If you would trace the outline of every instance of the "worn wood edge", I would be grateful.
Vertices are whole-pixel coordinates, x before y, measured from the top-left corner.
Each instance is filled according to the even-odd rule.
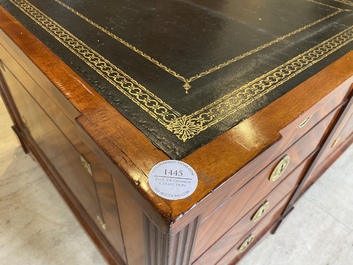
[[[123,141],[119,141],[118,137],[114,137],[114,135],[110,135],[116,146],[125,146],[126,157],[139,158],[137,154],[129,154],[128,149],[129,145],[136,146],[142,146],[139,151],[146,155],[143,160],[158,157],[157,161],[167,158],[166,155],[159,150],[138,130],[124,117],[119,113],[69,67],[64,63],[42,43],[35,37],[0,6],[0,27],[13,42],[22,49],[24,53],[45,75],[76,108],[80,115],[76,118],[79,120],[82,115],[93,124],[101,123],[105,126],[111,126],[115,131],[124,130],[121,136],[125,133],[129,133],[129,136],[135,137],[134,140],[138,139],[139,145],[128,138]],[[146,171],[145,167],[151,166],[140,161],[142,171]],[[87,100],[91,104],[83,104]],[[96,134],[91,136],[98,138]]]
[[[116,167],[112,159],[111,159],[99,148],[97,146],[91,138],[87,137],[87,133],[82,125],[87,124],[83,126],[87,128],[89,127],[96,132],[94,133],[91,131],[91,134],[101,135],[101,131],[97,130],[94,124],[88,120],[75,109],[68,112],[64,109],[60,108],[68,117],[76,127],[76,129],[80,136],[81,140],[85,142],[97,155],[112,172],[116,172]],[[37,67],[33,67],[33,63],[27,58],[22,58],[17,54],[22,52],[18,47],[14,45],[11,47],[5,47],[0,42],[0,47],[4,47],[6,52],[16,57],[15,59],[17,63],[28,60],[30,63],[23,65],[19,65],[26,67],[27,73],[32,77],[34,76],[40,78],[34,81],[38,81],[40,88],[44,87],[53,90],[49,91],[42,90],[50,98],[60,107],[63,102],[66,106],[70,106],[73,108],[67,101],[59,100],[63,97],[60,97],[56,102],[55,94],[59,93],[51,83],[47,84],[47,82],[41,82],[43,78],[49,81],[40,70],[36,71]],[[149,216],[153,218],[154,222],[159,224],[163,231],[168,231],[166,224],[158,220],[158,216],[163,215],[170,212],[168,207],[164,207],[163,210],[156,211],[156,209],[151,209],[152,204],[150,204],[141,196],[143,193],[136,192],[135,186],[139,186],[141,181],[137,174],[133,174],[136,176],[130,184],[131,185],[123,184],[131,190],[130,194],[134,194],[140,202],[144,205],[143,208]],[[102,142],[106,141],[108,146],[115,148],[114,143],[111,143],[107,137],[101,136]],[[7,36],[0,29],[0,38],[7,38]],[[162,207],[165,203],[158,201],[162,198],[156,197],[157,202]],[[123,160],[123,156],[117,153],[117,159]],[[115,174],[115,176],[122,176],[119,174]],[[142,172],[140,176],[145,176]],[[11,45],[10,40],[7,44]],[[160,212],[160,214],[156,214],[156,212]],[[168,219],[168,214],[167,217],[163,219]],[[49,88],[45,85],[51,86]],[[9,49],[13,47],[13,50]]]
[[[128,178],[123,178],[118,176],[124,173],[120,169],[116,167],[114,163],[104,152],[87,134],[83,127],[77,124],[77,131],[83,141],[91,150],[94,153],[99,157],[108,170],[121,186],[128,191],[129,194],[133,194],[136,200],[140,203],[141,207],[145,213],[151,220],[159,229],[165,233],[169,233],[170,226],[168,222],[164,222],[169,219],[170,213],[170,208],[168,207],[163,208],[163,199],[159,197],[155,197],[154,202],[156,203],[160,203],[160,208],[158,209],[154,208],[152,204],[148,203],[145,198],[143,193],[136,193],[136,187],[144,184],[136,177],[133,184]],[[83,123],[88,122],[83,116],[80,122]],[[143,189],[150,189],[150,187],[148,186]],[[108,137],[107,139],[102,140],[105,141],[109,141]],[[151,194],[153,193],[151,190]],[[161,216],[163,217],[161,220]],[[106,144],[109,145],[109,143]],[[143,173],[140,174],[143,175]]]
[[[286,115],[288,109],[284,110],[281,106],[292,99],[292,95],[298,93],[305,93],[306,89],[314,84],[321,83],[323,88],[319,96],[314,97],[318,101],[322,95],[327,94],[351,76],[353,72],[348,69],[353,69],[353,51],[319,73],[251,117],[217,138],[210,143],[197,150],[182,160],[192,166],[199,175],[199,186],[196,192],[190,197],[180,201],[170,201],[159,198],[150,190],[147,177],[150,169],[158,162],[168,159],[166,155],[155,147],[145,136],[111,106],[46,47],[0,6],[0,27],[22,50],[31,60],[71,102],[82,115],[77,117],[77,121],[82,127],[97,143],[113,163],[121,168],[129,181],[151,204],[167,225],[173,227],[171,231],[175,233],[202,212],[196,207],[201,201],[205,202],[218,192],[217,188],[225,184],[231,177],[235,173],[279,140],[280,136],[279,131],[295,118],[311,106],[309,102],[292,111],[290,115]],[[249,151],[234,139],[243,137],[250,123],[256,128],[259,139],[257,147]],[[284,119],[269,130],[268,125],[271,120],[269,115],[275,111]],[[125,135],[133,136],[139,139],[139,147],[132,141],[124,139]],[[81,99],[88,99],[93,103],[88,106],[80,106]],[[65,83],[69,78],[64,78],[64,82],[58,80],[57,75],[72,77],[71,83]],[[328,73],[338,68],[340,73],[335,72],[336,78],[328,78]],[[347,63],[347,59],[350,63],[342,72],[340,66]],[[232,155],[235,151],[243,159],[239,160]],[[303,98],[297,100],[296,106],[301,105]],[[122,129],[119,135],[115,134],[117,127]],[[52,73],[52,67],[61,72]],[[137,154],[128,150],[140,150]],[[36,54],[31,50],[36,45]],[[111,128],[110,132],[103,129],[107,127]],[[48,57],[55,58],[49,61]],[[98,127],[96,121],[100,122]],[[219,161],[223,161],[220,165]]]
[[[199,210],[201,205],[207,205],[207,201],[212,200],[224,191],[220,188],[229,184],[231,187],[230,180],[236,183],[237,179],[233,175],[246,167],[246,165],[268,149],[274,147],[281,137],[280,132],[284,128],[295,119],[301,116],[316,103],[320,101],[327,101],[337,87],[348,86],[353,83],[353,51],[351,51],[325,68],[314,76],[299,85],[286,94],[238,125],[234,127],[203,147],[202,147],[182,160],[191,165],[197,164],[197,172],[204,172],[204,175],[212,177],[216,172],[210,167],[218,161],[225,161],[223,166],[218,164],[218,169],[223,172],[223,180],[218,182],[218,187],[204,183],[202,188],[205,189],[204,194],[210,194],[202,199],[196,198],[192,200],[197,202]],[[254,150],[247,150],[240,144],[233,139],[241,135],[249,124],[257,129],[258,139],[262,140]],[[190,214],[190,220],[195,215],[191,212],[186,212],[182,215],[184,219],[189,219],[188,214]],[[238,160],[231,154],[235,152],[241,157],[247,159]],[[273,123],[274,114],[281,121],[278,123]],[[310,92],[313,87],[321,88],[314,93]],[[212,157],[215,151],[220,149],[216,156]],[[196,204],[188,206],[190,209],[195,208]],[[174,209],[179,206],[171,204]],[[221,149],[227,143],[227,148]]]
[[[124,264],[123,260],[108,241],[105,238],[102,233],[98,228],[96,223],[91,218],[65,183],[58,174],[56,170],[35,142],[23,123],[17,110],[15,107],[15,103],[7,90],[5,89],[6,85],[3,81],[5,80],[1,72],[0,73],[0,94],[4,101],[6,108],[13,111],[9,113],[14,125],[11,127],[17,136],[22,147],[25,153],[30,155],[33,160],[37,161],[58,193],[70,209],[73,215],[81,226],[83,227],[85,231],[102,255],[108,264],[115,265]]]
[[[163,218],[169,224],[170,215],[171,211],[168,202],[160,198],[156,198],[156,195],[150,190],[147,179],[149,171],[155,164],[168,158],[163,152],[159,150],[137,129],[131,123],[104,100],[100,95],[75,73],[42,43],[35,37],[5,10],[0,5],[0,28],[11,41],[15,43],[28,58],[30,62],[37,66],[42,72],[53,84],[72,104],[77,110],[76,121],[88,135],[94,139],[112,163],[118,166],[123,172],[132,185],[134,185],[142,194]],[[82,105],[82,101],[89,101],[90,104]],[[24,68],[31,68],[25,65]]]

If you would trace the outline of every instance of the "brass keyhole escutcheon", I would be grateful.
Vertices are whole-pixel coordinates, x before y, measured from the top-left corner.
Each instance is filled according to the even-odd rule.
[[[255,237],[255,236],[251,234],[246,240],[245,238],[245,241],[240,245],[239,249],[238,249],[240,253],[245,251],[250,245],[253,241]]]
[[[279,162],[274,169],[271,174],[269,179],[273,182],[277,180],[283,173],[286,169],[289,164],[290,160],[290,159],[289,155],[285,155]]]
[[[251,220],[253,222],[255,222],[259,220],[265,213],[269,207],[270,204],[267,200],[264,204],[259,207],[259,208],[252,217]]]
[[[106,231],[107,227],[106,224],[98,214],[96,217],[98,223],[104,231],[105,229]]]

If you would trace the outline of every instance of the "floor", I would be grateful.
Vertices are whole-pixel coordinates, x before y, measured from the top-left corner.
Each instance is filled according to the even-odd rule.
[[[70,212],[37,163],[33,161],[29,155],[24,154],[16,137],[10,128],[12,123],[0,98],[0,253],[0,265],[97,265],[106,264],[95,247]],[[353,264],[353,148],[352,146],[298,202],[294,210],[283,223],[275,235],[270,235],[253,249],[238,265],[346,265]]]

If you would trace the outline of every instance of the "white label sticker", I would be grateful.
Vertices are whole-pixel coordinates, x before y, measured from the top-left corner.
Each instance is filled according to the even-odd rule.
[[[150,186],[155,193],[161,197],[167,199],[172,200],[176,200],[185,198],[191,195],[196,189],[198,184],[198,180],[197,175],[193,168],[187,164],[181,161],[175,160],[167,160],[159,163],[152,168],[149,174],[149,182]]]

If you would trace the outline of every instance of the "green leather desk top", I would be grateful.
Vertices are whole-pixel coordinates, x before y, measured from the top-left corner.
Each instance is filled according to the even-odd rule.
[[[353,1],[347,0],[260,0],[217,1],[203,0],[147,0],[143,1],[129,0],[80,0],[0,0],[0,4],[44,43],[113,106],[136,126],[159,148],[173,159],[180,159],[266,106],[353,48]]]

